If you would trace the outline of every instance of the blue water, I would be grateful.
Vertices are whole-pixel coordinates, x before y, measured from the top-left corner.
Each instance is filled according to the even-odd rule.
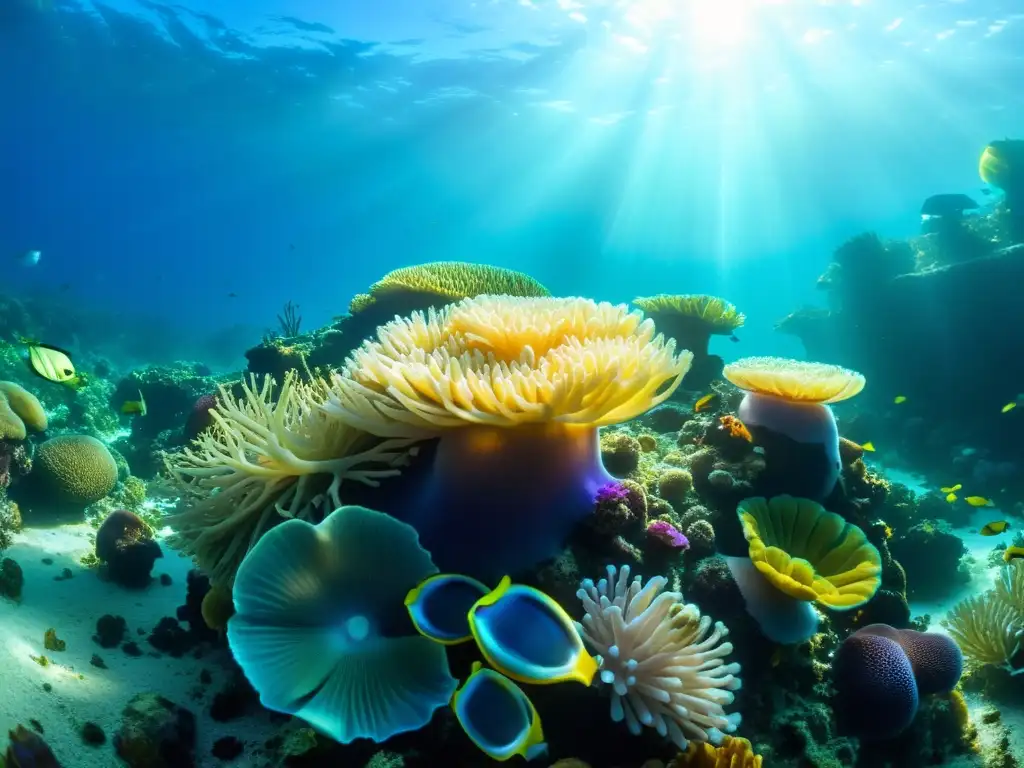
[[[806,3],[775,0],[588,2],[561,0],[422,1],[192,0],[183,3],[8,0],[0,24],[0,259],[37,247],[44,255],[35,269],[5,267],[3,288],[28,294],[57,292],[72,308],[115,306],[149,331],[150,346],[189,353],[189,344],[221,333],[223,350],[256,342],[286,300],[299,302],[307,328],[345,311],[349,297],[392,268],[437,258],[482,261],[527,271],[554,291],[623,301],[658,290],[721,293],[749,315],[741,348],[716,339],[719,354],[800,354],[799,343],[772,331],[772,324],[800,304],[821,301],[813,286],[838,242],[869,227],[889,237],[916,233],[920,202],[935,191],[978,193],[977,158],[986,142],[1013,132],[1022,104],[1024,21],[1011,2]]]

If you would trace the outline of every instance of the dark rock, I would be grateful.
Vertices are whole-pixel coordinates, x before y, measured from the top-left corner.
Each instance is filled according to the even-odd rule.
[[[93,654],[90,660],[90,664],[95,667],[103,669],[107,669],[107,666],[103,659],[97,654]]]
[[[127,763],[130,768],[192,768],[196,765],[194,755],[196,740],[196,722],[193,713],[154,693],[143,693],[132,698],[122,713],[122,722],[112,741],[118,756]]]
[[[122,649],[128,656],[139,657],[143,655],[143,652],[136,642],[133,641],[123,644]]]
[[[169,574],[163,573],[159,577],[160,584],[163,586],[170,586],[174,583],[172,578]]]
[[[153,533],[149,526],[134,513],[127,510],[116,510],[107,517],[99,528],[96,538],[96,557],[107,565],[107,574],[114,582],[130,588],[145,587],[150,581],[152,568],[155,560],[163,556],[159,545],[153,538]]]
[[[88,722],[83,725],[81,734],[84,743],[98,747],[106,742],[106,736],[102,728],[98,725],[92,722]]]
[[[16,602],[20,602],[24,581],[23,571],[16,561],[10,558],[4,558],[0,565],[0,597],[6,597]]]
[[[212,755],[222,761],[229,761],[233,760],[242,754],[244,750],[244,745],[237,737],[228,736],[218,739],[214,744],[212,750]]]
[[[122,641],[127,631],[127,625],[126,620],[122,617],[108,614],[102,616],[97,622],[96,633],[92,639],[102,647],[107,648],[113,648],[118,646]]]
[[[149,635],[149,643],[155,648],[176,658],[180,658],[192,647],[193,641],[192,636],[173,617],[163,617]]]

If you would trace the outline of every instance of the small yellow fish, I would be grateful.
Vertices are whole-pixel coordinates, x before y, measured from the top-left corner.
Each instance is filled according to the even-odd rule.
[[[709,393],[699,398],[695,403],[693,407],[695,413],[699,413],[714,406],[719,396],[717,393]]]
[[[949,492],[945,498],[948,503],[952,503],[956,501],[958,497],[953,492]]]
[[[141,417],[145,417],[147,413],[147,406],[141,391],[139,391],[139,399],[134,401],[127,401],[122,404],[120,411],[122,414],[133,415],[137,415]]]
[[[875,447],[871,441],[862,444],[861,447],[863,451],[870,452],[875,452]]]
[[[907,401],[907,397],[902,395],[899,395],[894,398],[894,404],[901,404]]]
[[[978,496],[969,496],[964,499],[970,506],[977,507],[994,506],[990,500],[984,497]]]
[[[944,493],[952,493],[958,491],[962,489],[962,484],[958,483],[952,486],[944,487],[940,488],[940,491]]]
[[[998,535],[1009,529],[1010,525],[1007,521],[993,521],[983,526],[980,531],[980,534],[984,536],[991,536]]]
[[[1006,548],[1003,553],[1003,558],[1004,562],[1009,563],[1016,559],[1024,558],[1024,547],[1012,545]]]
[[[82,379],[77,373],[68,352],[57,347],[24,339],[27,349],[28,363],[33,373],[51,382],[65,385],[73,389],[78,389],[85,384]]]
[[[1001,410],[1002,413],[1007,413],[1014,409],[1018,404],[1015,402],[1010,402],[1003,406]]]

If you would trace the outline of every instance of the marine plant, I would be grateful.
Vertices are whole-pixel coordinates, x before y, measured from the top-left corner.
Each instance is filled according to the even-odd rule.
[[[747,357],[725,366],[724,376],[734,385],[745,392],[737,413],[740,420],[752,433],[756,442],[765,442],[773,435],[779,435],[798,444],[819,448],[823,455],[823,464],[818,468],[805,470],[814,475],[806,478],[808,493],[800,493],[819,500],[828,496],[833,489],[841,471],[838,428],[830,404],[848,399],[859,393],[865,386],[865,379],[861,374],[836,366],[772,357]],[[785,449],[765,450],[770,470],[773,463]],[[799,483],[803,478],[791,477],[790,482]],[[757,430],[767,431],[769,435],[757,434]]]
[[[421,480],[403,483],[404,495],[389,510],[414,526],[441,569],[488,580],[529,567],[559,552],[573,526],[592,512],[599,488],[613,481],[600,462],[597,428],[632,419],[670,397],[688,370],[692,356],[688,351],[675,354],[675,343],[655,334],[653,323],[636,310],[579,298],[520,298],[509,296],[482,296],[389,322],[352,354],[343,371],[334,377],[324,414],[349,426],[383,438],[439,439],[429,470]]]
[[[1014,675],[1024,673],[1021,652],[1024,647],[1024,560],[1016,559],[1001,568],[994,588],[986,593],[963,600],[950,611],[942,623],[970,661],[980,665],[992,665],[1003,669]]]
[[[723,661],[733,651],[725,625],[701,614],[697,606],[685,603],[681,593],[663,591],[668,581],[660,575],[643,584],[640,575],[630,579],[630,567],[607,566],[608,577],[596,583],[586,579],[577,594],[586,613],[576,628],[586,643],[597,655],[600,681],[611,688],[611,717],[614,722],[625,722],[631,734],[638,735],[648,726],[684,750],[691,740],[719,743],[741,723],[739,713],[726,714],[723,708],[734,701],[734,691],[741,687],[739,664]]]
[[[813,635],[818,625],[818,616],[812,607],[814,603],[832,610],[846,611],[863,605],[874,596],[881,584],[882,562],[878,549],[869,542],[863,530],[810,500],[778,495],[770,500],[759,497],[744,500],[736,509],[749,550],[749,558],[729,557],[727,562],[745,600],[747,609],[770,639],[786,644],[801,642]]]
[[[233,589],[236,612],[227,622],[227,637],[234,655],[267,708],[295,715],[342,744],[364,737],[377,741],[427,725],[435,710],[449,702],[457,684],[449,672],[444,646],[414,633],[402,635],[394,618],[405,612],[404,599],[410,588],[438,571],[412,528],[387,515],[360,507],[339,507],[316,526],[298,518],[283,522],[263,536],[240,566]]]
[[[243,383],[240,397],[222,385],[219,397],[209,411],[214,425],[201,432],[189,448],[166,458],[166,468],[183,496],[179,512],[165,521],[174,529],[173,543],[192,556],[215,583],[229,588],[241,560],[264,532],[282,517],[319,520],[326,510],[341,506],[341,483],[356,482],[371,485],[398,473],[398,466],[406,460],[410,439],[377,440],[324,413],[322,405],[328,393],[323,381],[301,382],[294,372],[287,375],[275,400],[273,378],[267,377],[259,388],[254,378]]]

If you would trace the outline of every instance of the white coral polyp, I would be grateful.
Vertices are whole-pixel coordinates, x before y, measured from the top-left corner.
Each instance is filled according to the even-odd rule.
[[[612,687],[611,716],[615,722],[625,721],[631,734],[640,735],[643,726],[651,727],[685,751],[689,739],[719,744],[724,733],[734,733],[740,722],[740,714],[726,714],[723,708],[734,701],[734,691],[741,687],[739,664],[722,660],[732,651],[732,643],[722,642],[729,632],[723,624],[701,616],[697,606],[685,603],[680,593],[662,591],[668,581],[659,575],[643,585],[640,575],[630,580],[630,568],[608,566],[608,578],[598,581],[584,580],[577,594],[587,612],[576,630],[598,659],[600,681]]]

